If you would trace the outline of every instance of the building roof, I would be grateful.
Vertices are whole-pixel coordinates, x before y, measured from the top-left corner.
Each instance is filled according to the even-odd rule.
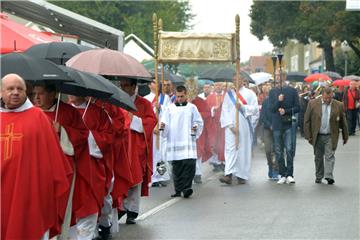
[[[26,19],[50,28],[59,33],[71,34],[75,34],[80,37],[80,39],[100,47],[107,47],[113,49],[123,51],[123,43],[124,33],[117,29],[80,15],[42,0],[24,0],[22,1],[1,1],[1,8],[2,10]]]

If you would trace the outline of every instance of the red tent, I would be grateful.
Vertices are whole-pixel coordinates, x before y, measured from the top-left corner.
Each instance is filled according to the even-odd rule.
[[[1,13],[0,16],[1,42],[0,47],[1,45],[1,54],[9,53],[16,51],[21,51],[21,52],[26,50],[33,45],[40,43],[54,42],[55,40],[43,33],[33,30],[15,22],[10,20],[6,15]]]

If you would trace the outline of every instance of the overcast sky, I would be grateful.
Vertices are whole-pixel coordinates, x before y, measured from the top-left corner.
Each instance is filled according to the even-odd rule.
[[[259,41],[255,36],[250,33],[250,24],[251,20],[249,16],[250,8],[252,4],[253,0],[189,0],[192,7],[192,13],[196,15],[192,23],[194,25],[193,32],[213,32],[226,33],[235,32],[235,17],[238,13],[240,17],[240,48],[241,62],[247,61],[250,56],[258,56],[265,52],[272,51],[273,47],[271,43],[267,40]]]

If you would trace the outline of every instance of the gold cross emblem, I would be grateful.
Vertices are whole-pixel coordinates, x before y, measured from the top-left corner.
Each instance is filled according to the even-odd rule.
[[[4,149],[3,147],[4,155],[4,160],[7,160],[11,158],[12,156],[13,141],[19,141],[22,139],[23,135],[24,134],[19,133],[15,133],[13,132],[14,128],[14,123],[11,123],[5,126],[5,133],[1,133],[0,138],[1,142],[4,141]]]

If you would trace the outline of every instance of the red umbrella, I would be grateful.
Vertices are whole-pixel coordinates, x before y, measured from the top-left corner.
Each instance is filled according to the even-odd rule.
[[[310,83],[316,81],[327,81],[332,80],[328,75],[321,73],[314,73],[316,74],[312,74],[308,76],[304,79],[306,83],[307,82]]]
[[[8,19],[7,15],[0,13],[1,45],[1,54],[10,53],[16,51],[24,51],[35,44],[42,43],[52,42],[56,41],[44,33],[38,32]]]
[[[339,80],[335,80],[333,83],[333,86],[340,86],[338,87],[343,86],[350,86],[350,82],[351,82],[350,80],[338,79]]]
[[[141,63],[131,56],[121,52],[109,49],[95,49],[83,52],[76,55],[66,62],[66,65],[71,67],[82,71],[89,72],[101,75],[116,76],[132,78],[139,79],[151,79],[151,75]]]

